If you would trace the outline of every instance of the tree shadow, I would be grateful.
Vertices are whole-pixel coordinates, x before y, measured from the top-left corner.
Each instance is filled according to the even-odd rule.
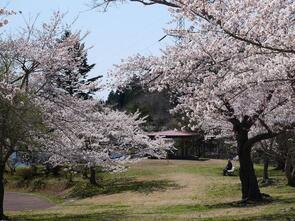
[[[221,203],[212,204],[204,205],[209,209],[219,209],[236,208],[248,208],[260,206],[272,203],[274,201],[270,200],[267,200],[269,201],[253,202],[249,202],[237,201]]]
[[[247,202],[241,201],[237,201],[221,203],[211,204],[204,205],[204,207],[208,208],[209,209],[218,209],[237,208],[249,208],[254,207],[261,206],[273,203],[292,204],[294,204],[295,200],[295,197],[290,197],[292,198],[286,198],[282,199],[278,198],[269,198],[269,199],[258,202],[248,201]]]
[[[286,204],[294,204],[295,202],[295,197],[292,197],[288,198],[274,198],[274,202],[276,202]]]
[[[28,215],[24,215],[16,216],[10,219],[12,221],[32,221],[36,220],[41,221],[119,221],[123,219],[126,220],[128,217],[126,212],[122,211],[102,211],[104,212],[100,212],[85,214],[68,215],[58,214],[45,214],[39,215],[41,214]]]
[[[285,213],[280,213],[264,215],[253,216],[245,218],[239,219],[241,221],[255,220],[256,221],[269,221],[267,220],[276,221],[294,221],[295,219],[295,212],[287,213],[283,212]]]
[[[206,158],[195,156],[190,156],[192,157],[180,158],[170,158],[166,160],[170,161],[168,160],[181,161],[185,160],[200,161],[207,161],[211,160],[210,158]]]
[[[196,158],[195,161],[209,161],[211,159],[209,158],[204,158],[198,157],[200,158]]]
[[[142,180],[137,180],[133,178],[112,178],[114,179],[107,180],[103,182],[103,184],[101,192],[103,194],[112,194],[129,191],[145,193],[147,194],[150,193],[157,191],[161,191],[166,190],[170,188],[179,188],[180,186],[174,182],[170,180]]]
[[[157,191],[164,191],[170,189],[180,188],[180,186],[174,182],[170,180],[138,180],[134,178],[130,177],[116,177],[114,178],[110,178],[101,180],[98,185],[93,185],[84,182],[76,184],[69,193],[68,197],[73,198],[83,198],[90,197],[101,194],[109,195],[118,193],[127,192],[127,191],[143,193],[148,194]]]

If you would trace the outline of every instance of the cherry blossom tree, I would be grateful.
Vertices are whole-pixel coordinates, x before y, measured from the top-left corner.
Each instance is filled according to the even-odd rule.
[[[132,115],[128,115],[124,112],[114,111],[104,107],[94,100],[77,100],[73,103],[76,107],[70,106],[54,112],[55,117],[59,119],[59,125],[52,125],[55,129],[56,138],[53,143],[47,143],[48,148],[48,152],[52,154],[49,160],[53,165],[63,166],[67,168],[75,169],[88,168],[90,171],[90,183],[96,185],[95,170],[98,166],[106,171],[118,172],[124,170],[126,163],[130,163],[149,156],[160,158],[165,157],[167,152],[172,147],[172,143],[162,138],[151,140],[140,127],[145,121],[140,117],[140,113],[136,113]],[[74,113],[81,110],[85,113],[81,116]],[[66,130],[63,128],[71,128],[71,130]],[[56,109],[52,106],[48,108]]]
[[[171,12],[174,18],[185,17],[191,20],[191,27],[180,30],[167,30],[167,34],[182,37],[182,43],[163,49],[161,57],[137,55],[126,60],[110,74],[121,84],[135,74],[141,77],[143,83],[149,84],[151,89],[158,90],[166,88],[180,93],[179,104],[173,111],[185,113],[190,119],[188,126],[193,130],[199,128],[207,131],[207,136],[235,137],[240,163],[240,178],[242,185],[242,199],[258,201],[263,199],[259,189],[251,157],[251,149],[255,143],[274,137],[283,131],[294,128],[294,57],[294,11],[295,5],[294,1],[248,1],[233,0],[226,1],[138,1],[145,4],[163,4],[172,7]]]
[[[1,118],[0,143],[1,150],[0,163],[0,218],[5,219],[3,211],[3,201],[4,191],[3,176],[6,162],[13,153],[19,151],[29,151],[35,148],[44,146],[43,141],[53,139],[49,132],[53,128],[49,128],[48,115],[51,115],[44,108],[44,103],[52,102],[45,97],[55,97],[59,91],[55,89],[55,80],[60,70],[66,68],[76,68],[78,63],[73,61],[68,49],[78,40],[78,34],[60,44],[56,41],[61,25],[62,15],[57,13],[49,23],[44,23],[40,29],[29,25],[21,30],[19,35],[9,36],[2,35],[0,39],[1,50],[0,53],[0,99]],[[13,13],[5,11],[0,13],[6,15]]]
[[[155,140],[151,140],[140,127],[145,122],[145,118],[140,118],[140,114],[128,115],[123,112],[113,111],[105,106],[101,103],[93,98],[92,93],[99,88],[96,81],[99,77],[88,79],[87,73],[94,65],[88,66],[86,57],[87,51],[82,43],[77,44],[68,52],[73,53],[73,59],[82,62],[75,71],[62,70],[57,80],[57,87],[63,90],[56,92],[54,98],[50,95],[44,100],[51,101],[48,105],[44,105],[46,113],[50,113],[51,128],[54,128],[55,139],[46,148],[48,153],[52,154],[49,160],[53,165],[62,166],[72,170],[85,168],[90,170],[90,184],[96,184],[95,173],[96,166],[98,166],[108,171],[119,171],[125,168],[124,164],[146,156],[165,157],[166,153],[171,147],[171,142],[167,142],[160,138]],[[60,43],[72,35],[67,34]],[[115,155],[123,157],[113,159]]]
[[[109,111],[97,101],[93,99],[86,100],[71,96],[65,88],[60,86],[61,76],[66,69],[68,73],[78,73],[85,59],[85,54],[77,52],[81,49],[74,47],[80,43],[80,32],[73,33],[62,41],[58,40],[65,30],[62,24],[63,15],[57,11],[49,22],[45,23],[40,27],[29,25],[20,30],[20,34],[12,36],[1,36],[0,41],[1,48],[0,55],[0,109],[12,118],[1,117],[1,131],[0,204],[0,218],[5,218],[3,211],[3,195],[4,191],[3,180],[4,166],[11,154],[19,150],[25,151],[29,150],[44,151],[50,155],[50,162],[63,165],[69,164],[72,166],[78,163],[92,167],[99,165],[115,171],[129,158],[142,158],[147,154],[155,156],[163,156],[164,152],[170,145],[159,140],[151,141],[138,126],[145,120],[138,118],[139,114],[129,116],[123,113]],[[93,88],[97,88],[96,82],[91,81],[84,84],[80,84],[75,88],[79,91],[93,91]],[[127,159],[113,160],[111,156],[113,151],[124,154]],[[14,112],[10,111],[15,109],[15,114],[21,116],[13,118]],[[12,134],[18,142],[12,142]],[[6,127],[9,123],[10,127]]]

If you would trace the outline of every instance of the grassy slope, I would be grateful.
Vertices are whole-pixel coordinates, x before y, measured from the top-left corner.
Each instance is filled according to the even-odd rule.
[[[53,208],[46,210],[30,212],[13,212],[7,213],[15,220],[57,220],[66,221],[70,220],[121,221],[145,220],[149,221],[156,220],[170,221],[191,220],[291,220],[295,215],[295,189],[286,186],[284,176],[278,171],[271,170],[270,174],[276,183],[271,186],[261,188],[262,192],[270,194],[274,199],[273,203],[266,204],[241,206],[233,202],[240,200],[240,191],[239,180],[237,176],[231,177],[224,177],[221,175],[225,162],[220,160],[198,161],[168,161],[146,160],[131,167],[128,172],[120,174],[104,175],[104,191],[96,197],[89,198],[62,203]],[[262,167],[257,167],[257,175],[261,176]]]

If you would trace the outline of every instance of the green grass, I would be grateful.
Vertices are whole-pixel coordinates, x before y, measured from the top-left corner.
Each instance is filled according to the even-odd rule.
[[[226,162],[217,160],[203,161],[166,161],[148,160],[132,166],[127,172],[116,174],[99,173],[100,179],[99,186],[91,186],[84,180],[75,176],[73,187],[65,188],[66,179],[49,177],[44,180],[47,187],[34,193],[44,195],[51,193],[47,188],[51,185],[56,186],[61,184],[65,186],[50,197],[67,200],[60,200],[55,208],[39,211],[8,212],[9,216],[14,220],[66,221],[71,220],[76,221],[80,220],[91,221],[135,221],[139,220],[146,221],[173,221],[214,220],[284,220],[290,221],[295,220],[295,188],[286,186],[286,180],[282,172],[270,168],[270,174],[272,181],[270,186],[261,187],[261,191],[271,195],[273,199],[269,203],[250,204],[246,205],[239,203],[240,197],[240,186],[238,176],[222,176],[222,170]],[[261,179],[263,168],[258,164],[255,168],[259,179]],[[68,201],[69,197],[73,196],[74,200]]]
[[[199,204],[196,204],[192,205],[180,205],[164,206],[159,208],[158,212],[160,213],[169,214],[178,213],[178,214],[190,212],[197,212],[206,211],[210,210],[210,206],[206,205]]]
[[[234,194],[240,194],[241,190],[241,188],[239,184],[215,184],[210,186],[209,185],[207,193],[208,197],[229,197],[233,195]]]
[[[93,196],[100,194],[112,194],[130,191],[133,191],[147,194],[155,191],[159,191],[164,190],[168,188],[178,188],[177,184],[169,180],[154,180],[138,181],[133,178],[125,177],[114,177],[110,178],[104,178],[96,187],[88,183],[82,182],[76,184],[69,193],[68,196],[70,198],[85,198]]]

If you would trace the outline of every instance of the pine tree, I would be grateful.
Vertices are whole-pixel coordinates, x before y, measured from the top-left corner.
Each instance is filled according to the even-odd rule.
[[[85,99],[89,99],[93,93],[99,89],[95,88],[96,89],[83,90],[81,87],[95,81],[102,76],[98,76],[90,79],[88,77],[88,73],[94,68],[95,64],[88,64],[87,53],[85,47],[85,43],[78,42],[70,49],[74,60],[76,61],[81,60],[80,64],[75,71],[71,70],[65,69],[61,72],[59,77],[57,80],[58,87],[64,89],[68,94],[72,96],[76,96]],[[67,30],[58,42],[61,43],[72,35],[71,31]]]

